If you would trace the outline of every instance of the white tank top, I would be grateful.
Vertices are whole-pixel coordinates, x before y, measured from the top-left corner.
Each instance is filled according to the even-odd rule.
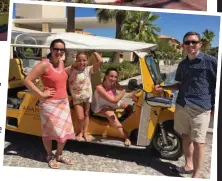
[[[97,91],[96,90],[92,99],[91,108],[94,113],[99,113],[102,109],[106,107],[111,107],[109,108],[115,109],[119,108],[122,102],[122,100],[118,101],[115,105],[115,103],[111,103],[108,101],[104,99],[100,96],[99,95]],[[114,97],[116,94],[116,90],[111,90],[106,92],[108,92],[108,93]]]

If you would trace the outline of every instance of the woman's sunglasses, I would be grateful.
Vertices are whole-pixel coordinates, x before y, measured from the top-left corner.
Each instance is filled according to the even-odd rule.
[[[190,45],[191,44],[195,45],[199,43],[200,43],[200,41],[196,41],[192,40],[194,41],[184,41],[185,46],[186,45]]]
[[[59,52],[60,51],[62,53],[66,52],[65,51],[65,49],[53,48],[53,51]]]

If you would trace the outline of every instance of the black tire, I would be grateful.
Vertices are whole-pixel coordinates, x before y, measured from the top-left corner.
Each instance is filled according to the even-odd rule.
[[[167,140],[169,144],[169,146],[167,147],[165,147],[162,145],[163,141],[161,132],[158,130],[153,139],[152,143],[153,151],[162,158],[169,160],[176,160],[180,158],[183,154],[182,141],[181,137],[177,132],[172,129],[165,129]]]

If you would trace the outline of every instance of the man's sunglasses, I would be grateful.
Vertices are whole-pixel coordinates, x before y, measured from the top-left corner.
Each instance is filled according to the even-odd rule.
[[[185,46],[186,45],[190,45],[191,44],[195,45],[201,42],[199,41],[184,41]]]
[[[65,49],[53,48],[53,51],[59,52],[60,51],[62,53],[66,52],[65,51]]]

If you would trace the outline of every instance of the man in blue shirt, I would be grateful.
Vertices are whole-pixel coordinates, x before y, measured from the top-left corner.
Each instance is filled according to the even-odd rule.
[[[200,169],[204,159],[204,147],[205,139],[207,132],[210,120],[210,116],[214,114],[215,91],[216,85],[217,59],[211,56],[200,51],[202,45],[200,35],[195,32],[188,32],[183,39],[183,49],[187,54],[187,58],[180,62],[178,66],[175,79],[177,82],[176,84],[168,86],[164,86],[156,85],[155,87],[156,91],[160,91],[164,89],[175,90],[179,90],[178,96],[176,101],[176,105],[174,123],[174,129],[182,135],[184,155],[185,157],[185,166],[176,168],[176,171],[183,174],[186,173],[192,173],[192,178],[198,178],[199,176]]]

